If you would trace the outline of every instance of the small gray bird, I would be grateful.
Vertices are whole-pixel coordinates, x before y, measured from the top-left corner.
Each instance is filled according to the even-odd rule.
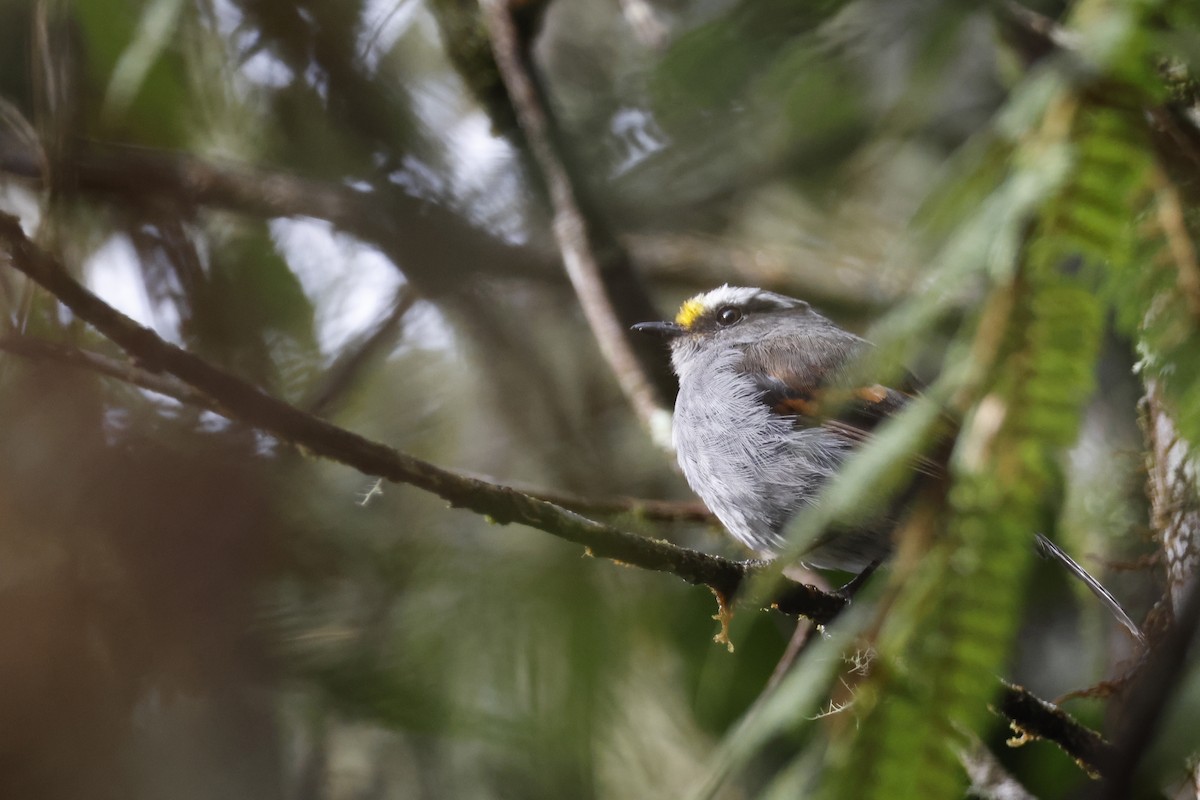
[[[822,316],[803,301],[764,290],[725,285],[685,301],[673,322],[645,322],[633,329],[670,338],[672,365],[681,382],[674,413],[673,439],[680,465],[689,484],[734,537],[755,551],[772,558],[784,546],[786,525],[799,513],[813,505],[823,486],[836,474],[848,453],[869,438],[871,429],[903,406],[909,396],[881,385],[855,386],[848,369],[868,343]],[[801,559],[814,567],[859,571],[889,554],[892,523],[882,511],[875,522],[828,531]]]

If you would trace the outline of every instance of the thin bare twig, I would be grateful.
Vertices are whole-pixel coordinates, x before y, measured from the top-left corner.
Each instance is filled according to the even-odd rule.
[[[566,271],[603,356],[640,421],[659,445],[670,448],[670,414],[640,362],[628,338],[628,325],[622,324],[609,296],[593,244],[588,222],[567,168],[555,145],[549,117],[527,65],[517,25],[505,0],[483,0],[481,9],[491,42],[495,62],[512,103],[527,144],[546,188],[553,213],[553,228]]]
[[[791,669],[812,638],[815,627],[810,621],[798,620],[783,653],[773,669],[763,690],[760,695],[760,700],[771,695]]]
[[[589,496],[517,482],[505,482],[508,486],[528,495],[580,513],[608,515],[629,514],[649,521],[662,522],[686,522],[716,524],[716,517],[699,501],[674,501],[622,496]],[[460,473],[490,483],[497,483],[493,477],[469,473]]]
[[[34,360],[49,360],[98,373],[170,398],[184,404],[229,417],[228,412],[203,393],[170,376],[146,371],[131,363],[79,348],[45,341],[26,336],[0,337],[0,350]],[[623,496],[588,496],[516,482],[507,482],[506,486],[521,493],[575,512],[606,515],[627,514],[652,522],[715,524],[716,519],[700,501],[675,501]],[[495,485],[501,483],[489,476],[457,471],[458,476]],[[319,412],[311,408],[305,410],[315,414]]]
[[[359,345],[348,351],[329,368],[321,384],[304,405],[306,411],[319,416],[326,416],[328,411],[347,390],[355,384],[365,367],[381,349],[395,338],[400,330],[404,316],[417,301],[418,296],[411,284],[404,284],[397,292],[390,311],[362,341]]]
[[[1064,29],[1056,20],[1035,11],[1013,0],[1001,0],[993,4],[1004,22],[1017,26],[1030,36],[1043,40],[1043,52],[1053,49],[1059,49],[1069,51],[1078,49],[1081,40],[1077,33]]]
[[[970,780],[969,796],[986,800],[1038,800],[1016,778],[1009,773],[991,751],[975,735],[969,734],[967,742],[959,752],[960,761]]]
[[[61,168],[71,171],[75,188],[98,194],[125,197],[142,204],[163,196],[177,203],[209,206],[268,218],[305,216],[328,221],[339,229],[378,246],[398,264],[409,266],[407,255],[420,252],[432,271],[450,271],[438,282],[424,280],[421,291],[428,296],[441,285],[452,286],[467,265],[487,264],[489,274],[552,280],[559,274],[552,256],[536,248],[508,243],[470,224],[447,206],[399,192],[364,191],[241,163],[217,163],[186,154],[126,145],[81,141],[74,144],[71,162]],[[0,171],[36,181],[46,181],[46,163],[35,150],[12,143],[0,147]]]
[[[1188,162],[1193,169],[1200,169],[1200,132],[1175,110],[1169,107],[1157,107],[1149,110],[1149,115],[1155,131],[1159,132],[1164,140],[1173,146],[1175,155]]]
[[[334,425],[272,397],[256,387],[171,344],[114,309],[79,283],[54,259],[29,240],[14,217],[0,213],[0,263],[26,274],[79,317],[122,348],[148,370],[167,372],[210,397],[226,415],[264,431],[307,452],[351,466],[365,474],[415,486],[445,499],[451,506],[469,509],[502,524],[521,523],[585,547],[591,554],[651,570],[671,573],[689,582],[707,585],[721,597],[732,598],[761,566],[756,562],[737,562],[635,535],[597,522],[512,489],[465,477],[412,457]],[[845,604],[844,599],[789,581],[783,590],[761,604],[821,621],[831,619]]]
[[[138,204],[161,199],[238,212],[260,218],[304,216],[327,221],[341,231],[374,244],[394,258],[413,252],[436,253],[406,225],[406,214],[416,214],[420,223],[441,231],[438,246],[447,253],[434,259],[440,264],[487,264],[486,275],[531,280],[566,289],[568,282],[552,253],[535,247],[511,244],[470,225],[452,210],[434,202],[399,197],[380,198],[376,192],[360,190],[242,163],[209,161],[189,154],[125,145],[82,141],[74,143],[71,162],[61,167],[71,173],[75,189],[102,196],[127,198]],[[656,284],[683,285],[692,290],[722,283],[762,261],[762,252],[740,249],[715,238],[630,233],[621,237],[621,245],[633,252],[641,274]],[[749,270],[757,285],[804,297],[827,310],[861,313],[863,308],[884,309],[899,296],[859,283],[834,282],[783,269],[788,253],[768,263],[767,272]],[[0,137],[0,172],[44,184],[48,168],[27,121],[20,130],[6,118],[6,108],[0,98],[0,127],[12,131]]]
[[[665,45],[669,32],[668,28],[660,18],[654,7],[646,0],[620,0],[621,9],[626,22],[634,36],[642,46],[653,49],[660,49]]]
[[[150,372],[132,364],[97,353],[62,344],[53,343],[25,336],[9,335],[0,338],[0,350],[34,360],[49,360],[92,371],[173,399],[181,403],[217,413],[221,413],[220,407],[208,396],[171,376]]]
[[[1166,241],[1172,260],[1177,271],[1177,286],[1184,298],[1193,317],[1200,320],[1200,262],[1197,257],[1197,250],[1188,229],[1184,205],[1178,189],[1161,167],[1156,166],[1150,173],[1156,201],[1154,206],[1159,226]]]

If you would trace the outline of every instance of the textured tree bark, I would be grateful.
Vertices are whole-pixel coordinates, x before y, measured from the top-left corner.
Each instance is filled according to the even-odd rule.
[[[1163,556],[1167,586],[1167,597],[1172,618],[1177,616],[1184,601],[1195,585],[1197,570],[1200,565],[1200,497],[1197,462],[1186,441],[1180,438],[1170,412],[1165,406],[1160,385],[1154,380],[1147,384],[1145,429],[1149,447],[1147,453],[1148,494],[1151,504],[1152,528]],[[1193,756],[1188,765],[1189,775],[1172,796],[1176,800],[1197,800],[1200,796],[1200,756]]]
[[[1194,584],[1200,561],[1200,498],[1197,463],[1186,442],[1180,438],[1170,413],[1164,404],[1161,389],[1157,382],[1150,381],[1146,398],[1146,433],[1149,445],[1148,458],[1148,492],[1151,503],[1153,530],[1164,555],[1168,594],[1173,612],[1177,612],[1190,587]]]

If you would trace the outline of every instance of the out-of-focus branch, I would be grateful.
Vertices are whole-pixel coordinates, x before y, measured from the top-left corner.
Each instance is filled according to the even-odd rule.
[[[1192,204],[1200,201],[1200,186],[1196,179],[1200,174],[1200,127],[1196,121],[1200,107],[1196,100],[1194,79],[1182,70],[1173,76],[1170,68],[1160,67],[1167,96],[1165,104],[1146,107],[1145,112],[1151,124],[1152,142],[1168,172],[1176,182],[1176,190]],[[1055,20],[1031,9],[1014,0],[993,0],[992,5],[1001,37],[1027,67],[1048,56],[1057,54],[1075,57],[1082,44],[1077,33],[1062,26]]]
[[[1200,131],[1188,117],[1180,114],[1177,110],[1167,107],[1150,109],[1150,117],[1153,123],[1153,129],[1161,135],[1156,142],[1161,152],[1170,144],[1170,152],[1165,154],[1172,160],[1185,160],[1193,171],[1200,171]]]
[[[657,443],[669,448],[669,412],[629,340],[627,324],[623,324],[610,298],[593,241],[592,226],[585,214],[567,166],[556,145],[549,115],[529,69],[518,27],[505,0],[483,0],[481,8],[496,64],[552,208],[554,232],[566,270],[601,352],[638,417]]]
[[[600,514],[630,514],[649,521],[666,522],[692,522],[715,523],[715,516],[699,501],[680,501],[676,502],[624,496],[589,497],[550,490],[535,490],[533,496],[575,511]]]
[[[1058,50],[1075,50],[1078,46],[1077,35],[1065,29],[1055,20],[1012,0],[998,0],[991,4],[999,24],[1001,36],[1017,53],[1027,65],[1033,63]]]
[[[146,371],[131,363],[79,348],[44,341],[25,336],[0,337],[0,350],[34,360],[46,360],[88,370],[170,398],[184,404],[233,418],[207,395],[170,376]],[[558,490],[511,482],[506,485],[515,491],[578,513],[609,515],[628,514],[648,521],[672,523],[715,523],[715,516],[699,501],[674,501],[622,496],[586,496]],[[495,485],[500,483],[491,477],[457,471],[461,477]],[[313,409],[306,409],[311,413],[319,413]]]
[[[960,760],[970,780],[969,796],[986,800],[1038,800],[1022,784],[1013,777],[977,737],[971,734],[967,744],[959,751]]]
[[[592,497],[520,483],[507,483],[510,487],[528,495],[580,513],[599,514],[629,514],[649,521],[664,522],[686,522],[715,523],[715,517],[700,501],[671,501],[622,496]],[[471,475],[477,479],[495,483],[493,479],[483,476]]]
[[[793,247],[777,247],[767,243],[744,244],[733,238],[690,233],[655,233],[630,233],[622,238],[644,274],[659,285],[670,284],[703,288],[740,281],[744,283],[803,298],[825,311],[848,315],[876,316],[898,302],[911,287],[911,280],[883,278],[877,268],[864,265],[840,253],[817,250],[806,251]]]
[[[327,221],[339,230],[373,244],[397,260],[421,249],[415,244],[431,237],[409,230],[405,217],[412,214],[443,237],[438,246],[447,252],[438,262],[486,267],[486,275],[535,281],[565,288],[569,284],[553,254],[535,247],[511,244],[473,226],[450,209],[433,202],[390,197],[247,164],[216,162],[188,154],[126,145],[76,142],[71,162],[61,166],[73,176],[73,188],[98,195],[122,197],[142,204],[160,199],[238,212],[261,218],[306,216]],[[622,237],[621,244],[635,256],[642,275],[652,283],[695,291],[732,280],[731,275],[743,274],[756,285],[807,298],[825,310],[861,311],[864,307],[880,310],[895,302],[900,292],[887,292],[865,279],[848,282],[844,274],[835,282],[812,270],[788,268],[804,255],[780,253],[763,265],[763,253],[713,238],[635,234]],[[42,183],[47,166],[34,141],[14,138],[0,142],[0,172]]]
[[[0,263],[20,271],[47,290],[76,315],[125,350],[148,370],[167,372],[215,400],[224,414],[263,430],[310,453],[346,464],[363,473],[414,486],[444,498],[451,506],[469,509],[503,524],[518,522],[586,547],[590,553],[637,567],[671,573],[691,583],[709,585],[721,598],[733,598],[759,566],[751,562],[735,562],[622,531],[505,487],[458,475],[331,424],[272,397],[244,381],[171,344],[114,309],[70,276],[60,264],[30,241],[15,218],[0,213]],[[845,606],[845,599],[790,581],[783,590],[762,604],[822,621],[830,619]]]
[[[1161,723],[1189,665],[1188,655],[1200,631],[1200,583],[1193,581],[1175,610],[1175,618],[1166,632],[1156,642],[1131,691],[1115,737],[1115,752],[1102,771],[1106,777],[1104,789],[1098,796],[1103,800],[1123,800],[1133,795],[1135,777],[1144,756],[1154,742],[1156,734],[1161,733]]]
[[[1200,321],[1200,262],[1197,258],[1197,251],[1187,224],[1187,213],[1178,187],[1160,166],[1150,172],[1156,200],[1154,206],[1158,223],[1177,271],[1177,286],[1187,303],[1189,312]]]
[[[535,248],[510,244],[475,227],[448,207],[396,191],[383,196],[379,192],[363,191],[243,164],[222,164],[185,154],[125,145],[78,142],[71,162],[60,167],[70,172],[76,188],[100,194],[125,196],[144,203],[161,196],[174,202],[219,208],[266,217],[308,216],[330,222],[339,229],[378,246],[398,264],[405,265],[413,253],[425,252],[425,258],[438,264],[464,265],[457,271],[485,263],[489,273],[542,279],[557,272],[552,256]],[[0,171],[40,181],[45,179],[43,161],[29,148],[0,145]]]
[[[669,34],[668,28],[660,18],[652,5],[646,0],[620,0],[621,9],[626,22],[634,36],[643,47],[658,49],[663,47]]]
[[[0,336],[0,350],[38,361],[47,360],[89,370],[171,398],[181,403],[221,414],[220,408],[211,398],[172,376],[147,371],[127,362],[66,345],[43,341],[25,336]]]
[[[398,291],[392,305],[392,309],[360,343],[337,360],[327,371],[320,385],[304,406],[307,411],[318,416],[325,416],[329,410],[346,391],[356,383],[367,365],[380,350],[394,340],[400,330],[404,316],[417,300],[417,294],[410,284],[404,284]]]

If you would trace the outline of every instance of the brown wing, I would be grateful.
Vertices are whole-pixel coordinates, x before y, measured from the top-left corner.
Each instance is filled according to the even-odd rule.
[[[903,409],[913,394],[877,384],[856,385],[845,370],[865,345],[863,341],[841,331],[829,331],[803,339],[791,339],[784,348],[777,344],[756,343],[747,348],[743,367],[755,378],[762,392],[762,402],[778,414],[793,418],[798,427],[823,427],[857,445],[869,442],[877,426]],[[943,470],[935,461],[922,457],[916,457],[912,468],[932,476],[942,475]]]

